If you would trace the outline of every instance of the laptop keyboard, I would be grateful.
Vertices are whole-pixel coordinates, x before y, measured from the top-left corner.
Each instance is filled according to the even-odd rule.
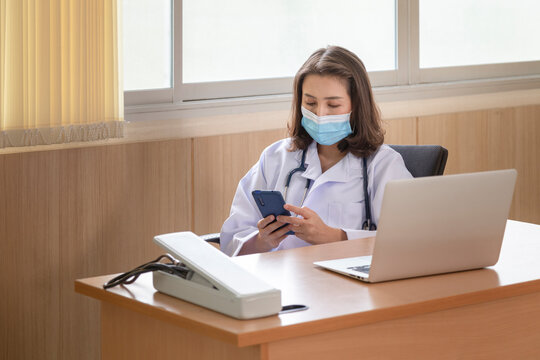
[[[364,273],[369,273],[370,268],[370,264],[366,265],[358,266],[348,267],[347,269]]]

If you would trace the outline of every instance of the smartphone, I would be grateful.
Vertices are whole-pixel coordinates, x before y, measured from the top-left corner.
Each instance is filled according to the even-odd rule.
[[[285,202],[282,195],[280,191],[270,191],[256,190],[251,193],[260,211],[263,218],[273,214],[276,218],[279,215],[291,216],[291,214],[288,210],[284,209]],[[289,231],[286,235],[292,235],[295,233],[293,231]],[[274,231],[281,229],[288,224],[286,224],[279,228]]]

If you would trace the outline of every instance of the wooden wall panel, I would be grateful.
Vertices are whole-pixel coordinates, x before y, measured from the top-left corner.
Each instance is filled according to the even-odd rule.
[[[126,271],[163,253],[152,241],[155,234],[189,229],[191,221],[191,146],[189,139],[7,155],[0,157],[1,175],[0,222],[2,226],[0,246],[1,257],[0,272],[7,297],[2,297],[0,312],[2,319],[2,338],[0,342],[0,354],[3,359],[98,359],[100,355],[100,327],[99,306],[97,302],[73,292],[74,280],[78,278]]]
[[[540,164],[539,160],[540,146],[540,106],[529,106],[517,108],[497,109],[471,112],[420,117],[418,123],[418,144],[434,143],[442,145],[448,149],[449,155],[445,173],[449,174],[510,168],[516,168],[518,172],[518,178],[512,206],[509,218],[536,223],[540,223],[539,189],[540,185]]]
[[[287,136],[284,129],[258,132],[198,138],[194,139],[194,177],[193,181],[194,189],[193,195],[194,203],[194,209],[193,216],[195,233],[200,234],[219,232],[224,221],[228,216],[233,198],[239,181],[258,160],[263,149],[274,142]]]
[[[517,204],[515,211],[515,218],[524,221],[540,224],[540,106],[515,107],[515,133],[516,139],[515,162],[515,166],[518,170],[518,181],[519,187],[515,195],[514,199]]]
[[[385,144],[413,145],[417,143],[417,132],[416,123],[417,119],[414,117],[409,118],[395,119],[383,120],[383,126],[386,131],[385,138]]]
[[[60,288],[59,278],[60,262],[58,230],[59,226],[58,215],[59,204],[58,173],[55,169],[58,165],[58,159],[44,153],[28,153],[2,157],[0,175],[3,187],[0,191],[0,222],[2,226],[2,238],[0,242],[0,274],[3,294],[0,298],[0,324],[2,331],[0,342],[0,354],[3,359],[35,359],[39,358],[58,359],[60,354],[58,346],[60,335],[59,319],[61,310],[59,306]]]
[[[438,144],[444,146],[449,151],[449,155],[446,166],[445,174],[479,171],[487,169],[487,150],[486,146],[487,126],[487,111],[480,111],[476,112],[448,114],[424,117],[420,117],[418,121],[418,144]]]

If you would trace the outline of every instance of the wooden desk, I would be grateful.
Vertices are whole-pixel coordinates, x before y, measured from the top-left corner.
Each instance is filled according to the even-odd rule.
[[[497,265],[486,269],[374,284],[366,284],[313,266],[312,261],[370,254],[374,240],[358,240],[234,258],[235,262],[252,271],[282,290],[282,304],[307,304],[310,310],[247,321],[237,320],[157,292],[153,288],[150,275],[142,277],[134,284],[105,291],[101,285],[113,276],[103,276],[75,281],[75,291],[101,300],[102,340],[102,359],[145,359],[169,356],[179,359],[368,359],[377,358],[422,359],[540,359],[540,226],[508,220],[501,256]]]

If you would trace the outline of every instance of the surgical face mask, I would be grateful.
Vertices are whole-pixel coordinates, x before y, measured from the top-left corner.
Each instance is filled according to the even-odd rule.
[[[350,124],[350,117],[351,113],[335,115],[318,116],[306,109],[302,105],[301,110],[303,116],[301,123],[304,128],[313,139],[318,143],[322,145],[333,145],[353,133]]]

